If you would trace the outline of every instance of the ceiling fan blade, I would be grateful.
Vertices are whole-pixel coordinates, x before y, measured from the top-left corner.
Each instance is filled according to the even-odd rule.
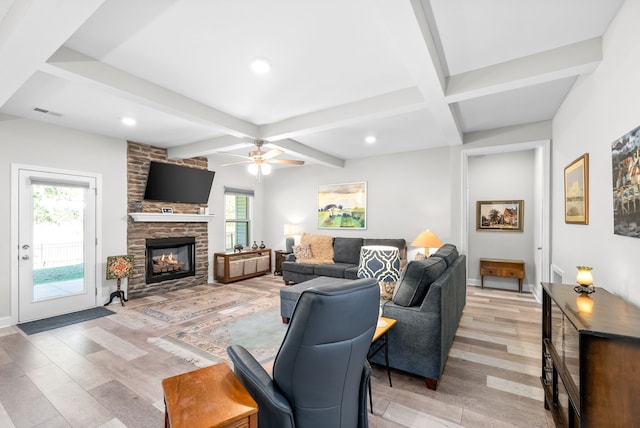
[[[252,160],[252,158],[244,155],[240,155],[235,153],[229,152],[225,152],[219,151],[221,152],[215,152],[218,154],[222,154],[231,156],[238,157],[245,159]]]
[[[242,161],[236,162],[228,163],[220,165],[222,167],[235,165],[247,163],[251,163],[254,161],[250,160],[244,160],[246,161]]]
[[[268,161],[269,163],[280,164],[300,165],[304,165],[304,161],[297,160],[277,159],[273,159]]]
[[[264,159],[270,159],[283,153],[285,153],[281,150],[277,149],[272,149],[261,156]]]

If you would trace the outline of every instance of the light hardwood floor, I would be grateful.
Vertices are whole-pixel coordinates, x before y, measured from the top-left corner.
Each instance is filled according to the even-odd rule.
[[[193,365],[178,358],[147,342],[148,337],[159,335],[158,330],[150,331],[139,326],[127,326],[106,317],[30,336],[25,335],[16,327],[0,328],[0,427],[106,427],[163,427],[163,405],[161,383],[163,378],[195,369]],[[540,306],[530,294],[469,287],[467,305],[442,378],[436,391],[427,390],[421,379],[396,371],[392,371],[393,387],[389,387],[385,369],[375,366],[372,385],[374,414],[369,416],[369,426],[373,428],[402,427],[554,427],[551,417],[544,409],[540,384]],[[274,277],[263,277],[270,282]]]

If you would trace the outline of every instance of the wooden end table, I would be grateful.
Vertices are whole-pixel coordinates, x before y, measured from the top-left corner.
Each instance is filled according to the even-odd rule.
[[[372,340],[372,344],[376,344],[379,340],[381,343],[374,349],[370,350],[367,356],[368,359],[371,358],[381,350],[384,349],[385,357],[385,361],[390,387],[392,387],[391,375],[388,356],[388,344],[387,333],[397,321],[394,319],[384,317],[380,317]],[[369,394],[371,413],[373,413],[372,398],[371,386],[370,382],[368,387],[369,391]]]
[[[258,406],[226,363],[220,363],[215,365],[167,378],[162,381],[165,404],[165,428],[224,428],[257,428]]]
[[[275,264],[274,275],[278,275],[282,276],[282,262],[285,261],[287,255],[292,253],[287,252],[283,250],[275,250]]]

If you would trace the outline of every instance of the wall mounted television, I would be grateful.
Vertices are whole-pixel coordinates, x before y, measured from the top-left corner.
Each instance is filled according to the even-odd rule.
[[[208,203],[209,196],[215,173],[214,171],[199,169],[178,165],[160,162],[151,161],[149,167],[146,186],[144,196],[144,200],[150,200],[181,203],[185,203],[204,204]]]

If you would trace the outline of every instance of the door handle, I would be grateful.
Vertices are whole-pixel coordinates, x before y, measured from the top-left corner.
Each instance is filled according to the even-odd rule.
[[[27,250],[31,247],[27,244],[24,244],[22,247],[23,250]]]
[[[30,259],[29,255],[23,255],[22,258],[24,260],[28,260]]]

